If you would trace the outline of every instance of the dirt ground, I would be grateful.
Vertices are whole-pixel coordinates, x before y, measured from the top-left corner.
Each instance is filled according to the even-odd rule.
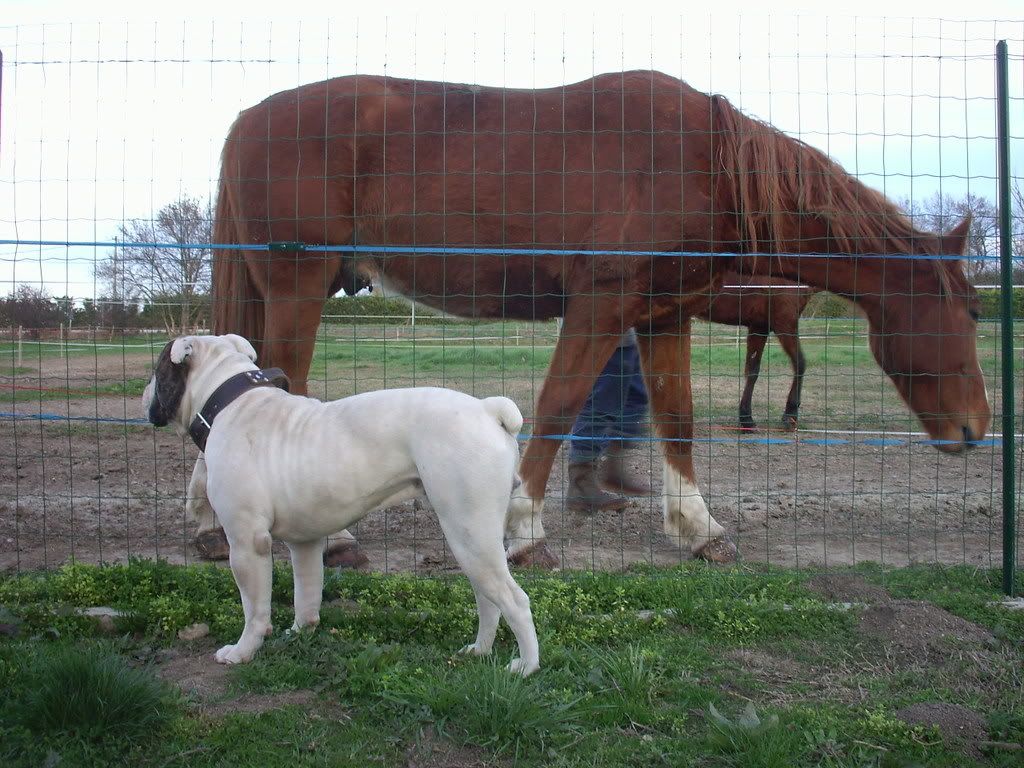
[[[917,562],[995,566],[1000,563],[1000,501],[1001,461],[998,447],[981,447],[960,456],[944,455],[925,445],[867,446],[860,437],[855,444],[829,446],[752,444],[735,441],[696,444],[695,459],[699,482],[714,516],[729,530],[743,558],[783,565],[821,566],[870,560],[896,565]],[[79,421],[2,420],[0,426],[0,568],[6,571],[53,567],[69,559],[112,562],[132,557],[161,557],[173,562],[194,561],[193,522],[185,518],[183,498],[197,450],[168,429]],[[549,483],[545,521],[551,546],[566,568],[622,570],[636,563],[675,564],[690,556],[674,547],[662,532],[660,498],[634,498],[624,512],[589,516],[564,510],[565,457],[560,453]],[[353,529],[377,570],[429,572],[456,568],[431,512],[410,503],[374,512]],[[73,389],[146,377],[151,358],[142,354],[130,359],[118,355],[87,357],[87,370],[71,370],[65,360],[47,359],[31,374],[0,377],[0,387],[23,383],[44,387]],[[110,395],[72,398],[45,391],[41,399],[9,401],[0,410],[121,419],[141,418],[141,398]],[[654,486],[660,490],[660,461],[655,443],[645,443],[638,462],[642,472],[654,472]],[[728,437],[733,433],[719,425],[699,425],[698,436]]]

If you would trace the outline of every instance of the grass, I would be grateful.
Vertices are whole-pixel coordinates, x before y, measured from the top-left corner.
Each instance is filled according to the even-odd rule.
[[[379,388],[410,386],[448,386],[480,396],[504,394],[514,399],[529,419],[547,371],[557,333],[555,323],[487,322],[439,322],[413,327],[403,324],[371,326],[325,323],[320,329],[309,376],[311,393],[328,400]],[[865,320],[853,318],[805,318],[800,327],[807,363],[800,426],[812,429],[919,431],[920,427],[869,354]],[[63,361],[57,345],[26,341],[22,357],[43,373],[17,367],[13,345],[0,343],[0,375],[12,383],[0,389],[0,399],[13,403],[103,397],[139,398],[163,339],[140,335],[109,343],[74,342]],[[704,425],[734,425],[742,387],[745,350],[744,330],[695,321],[692,332],[692,382],[695,417],[699,432]],[[753,416],[760,425],[779,425],[792,375],[789,361],[773,337],[765,351],[760,378],[753,400]],[[983,322],[979,328],[978,355],[993,398],[992,409],[999,413],[999,323]],[[57,363],[56,373],[46,373]]]
[[[0,385],[0,402],[31,402],[56,398],[61,400],[90,398],[112,396],[133,399],[140,398],[149,379],[132,377],[118,382],[103,383],[86,383],[78,385],[73,381],[63,386],[63,381],[56,382],[58,386],[52,386],[53,382],[46,380],[20,379],[16,389],[7,390]]]
[[[0,747],[0,754],[14,761],[18,743],[27,747],[29,742],[73,744],[72,751],[101,761],[124,750],[143,746],[162,733],[178,716],[178,694],[148,670],[130,666],[125,658],[98,644],[84,646],[46,645],[28,654],[11,654],[7,647],[2,657],[6,673],[7,700],[0,708],[0,728],[9,735],[5,747]]]
[[[418,578],[400,575],[328,573],[322,625],[316,633],[274,634],[251,664],[229,669],[223,699],[192,698],[184,704],[153,683],[152,666],[168,654],[190,653],[176,638],[176,630],[197,620],[209,623],[213,638],[196,651],[206,656],[241,630],[241,611],[230,573],[224,568],[136,561],[118,566],[67,565],[57,571],[0,578],[0,622],[15,628],[16,637],[0,640],[0,687],[11,693],[0,707],[0,762],[14,766],[41,764],[56,754],[68,765],[430,765],[452,751],[464,762],[530,766],[653,765],[752,766],[1012,765],[1020,754],[996,748],[969,754],[931,729],[908,725],[896,716],[901,706],[922,700],[963,705],[986,717],[990,741],[1024,744],[1024,615],[990,605],[998,596],[998,573],[967,568],[856,568],[850,576],[883,585],[895,596],[931,601],[992,631],[996,641],[970,648],[953,640],[912,659],[895,660],[884,645],[859,634],[857,610],[837,610],[806,585],[811,573],[761,566],[714,569],[695,563],[671,569],[642,568],[630,573],[517,574],[532,603],[542,647],[542,671],[523,681],[503,669],[515,651],[511,634],[502,627],[493,658],[479,659],[454,653],[475,633],[475,609],[468,585],[462,577]],[[275,627],[290,626],[291,581],[287,565],[277,565],[273,595]],[[103,604],[121,609],[114,639],[106,638],[75,608]],[[52,692],[92,691],[105,702],[99,709]],[[145,727],[115,725],[133,695],[132,720],[155,716]],[[75,717],[41,715],[66,698]],[[246,696],[263,702],[256,710],[234,706]]]

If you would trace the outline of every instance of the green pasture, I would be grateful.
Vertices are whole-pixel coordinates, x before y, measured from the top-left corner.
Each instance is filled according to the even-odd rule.
[[[542,649],[542,669],[525,681],[504,670],[515,646],[504,626],[492,659],[466,658],[454,652],[474,635],[475,605],[464,578],[332,573],[327,578],[322,626],[294,637],[280,630],[291,623],[292,579],[287,565],[275,567],[274,633],[251,664],[225,669],[209,659],[217,645],[236,638],[243,617],[230,573],[224,568],[135,561],[123,566],[68,565],[56,571],[0,578],[0,762],[6,766],[414,766],[794,766],[1017,766],[1024,740],[1024,613],[999,606],[999,573],[968,568],[887,570],[870,565],[828,575],[862,592],[865,601],[847,605],[823,594],[811,573],[758,566],[719,569],[696,563],[666,570],[643,568],[631,573],[518,574],[533,606]],[[950,626],[948,637],[917,626],[891,638],[876,633],[877,617],[909,610]],[[922,708],[968,715],[973,727],[964,733],[917,722],[906,713]],[[95,604],[117,608],[121,614],[106,629],[79,611]],[[198,641],[181,640],[176,633],[196,621],[209,625],[210,636]]]
[[[483,396],[500,393],[513,397],[529,416],[549,365],[557,333],[556,323],[494,322],[471,323],[434,318],[412,327],[407,321],[380,325],[325,323],[320,328],[310,375],[312,394],[331,399],[378,388],[411,386],[449,386]],[[802,426],[809,428],[843,428],[913,430],[916,423],[874,362],[867,345],[867,323],[857,318],[805,318],[801,325],[801,339],[808,366],[804,389]],[[151,335],[73,340],[64,346],[54,341],[23,341],[19,360],[16,342],[0,342],[0,397],[7,402],[123,395],[128,399],[140,395],[151,366],[166,338]],[[697,321],[693,323],[691,376],[697,422],[732,424],[744,382],[745,330]],[[791,364],[774,337],[766,349],[754,402],[755,420],[773,426],[780,418],[791,381]],[[999,407],[999,323],[985,320],[979,327],[978,353],[995,409]]]

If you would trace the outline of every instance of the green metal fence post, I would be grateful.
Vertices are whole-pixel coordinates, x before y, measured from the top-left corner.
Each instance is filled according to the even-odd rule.
[[[1003,557],[1003,589],[1005,594],[1012,596],[1014,592],[1016,557],[1015,519],[1016,515],[1015,471],[1015,412],[1013,326],[1013,268],[1011,250],[1011,214],[1010,199],[1008,53],[1006,41],[1001,40],[996,47],[998,167],[998,204],[1001,274],[1002,449],[1003,529],[1002,545]]]

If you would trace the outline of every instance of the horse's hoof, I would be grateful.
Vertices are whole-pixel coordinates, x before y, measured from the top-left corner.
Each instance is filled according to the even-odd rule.
[[[718,564],[727,564],[734,563],[737,558],[737,549],[734,543],[730,540],[724,537],[719,537],[709,541],[703,545],[693,553],[694,557]]]
[[[552,553],[544,541],[540,541],[508,556],[509,563],[515,566],[524,567],[530,567],[543,570],[557,570],[560,565],[558,558]]]
[[[213,561],[228,560],[230,553],[230,548],[223,529],[218,528],[198,534],[194,540],[194,544],[200,557],[204,559]]]
[[[324,565],[328,567],[336,567],[353,570],[365,568],[369,563],[369,559],[363,552],[357,543],[350,541],[342,541],[330,544],[323,554]]]
[[[796,431],[798,425],[798,421],[796,415],[785,414],[782,418],[781,425],[784,430],[790,432]]]
[[[739,422],[739,429],[743,431],[756,431],[758,425],[750,418],[741,418]]]

